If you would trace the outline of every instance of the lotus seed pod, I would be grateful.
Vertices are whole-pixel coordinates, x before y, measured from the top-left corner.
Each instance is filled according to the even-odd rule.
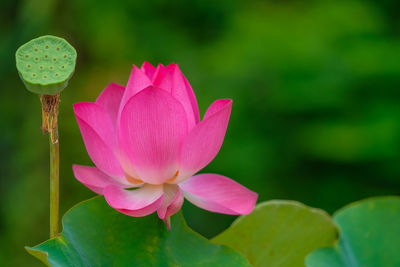
[[[75,67],[77,55],[76,51],[65,39],[48,35],[34,39],[19,47],[16,53],[16,64],[18,72],[27,89],[32,92],[43,95],[54,95],[60,93],[67,85],[70,78],[72,77]]]

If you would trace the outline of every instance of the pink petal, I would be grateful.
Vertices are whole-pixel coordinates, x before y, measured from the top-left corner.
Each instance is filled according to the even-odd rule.
[[[162,204],[157,211],[158,215],[160,219],[164,219],[171,216],[180,210],[182,206],[184,198],[182,192],[177,185],[164,184],[164,196]]]
[[[179,175],[175,182],[178,183],[194,174],[211,162],[218,153],[223,142],[230,116],[232,105],[232,101],[229,99],[222,99],[216,101],[209,107],[203,120],[192,129],[185,139],[183,144],[180,156],[180,170]]]
[[[203,120],[203,121],[220,111],[225,108],[228,108],[229,104],[230,106],[230,110],[232,105],[232,100],[230,99],[220,99],[215,101],[209,106],[209,107],[204,115]]]
[[[121,101],[119,112],[121,112],[125,105],[130,99],[132,97],[142,90],[146,88],[151,85],[152,85],[151,81],[145,73],[134,65],[133,66],[125,91]]]
[[[126,215],[133,217],[141,217],[146,216],[152,213],[158,209],[162,203],[163,197],[160,198],[148,206],[145,207],[141,209],[135,210],[119,209],[115,209],[118,211]]]
[[[102,107],[109,115],[111,119],[114,126],[116,125],[117,116],[122,97],[125,89],[123,86],[114,83],[110,83],[103,91],[99,96],[96,101],[96,103]]]
[[[195,111],[192,105],[194,93],[190,94],[190,92],[187,87],[187,81],[184,76],[180,70],[178,65],[175,65],[173,72],[172,86],[171,91],[172,94],[183,106],[187,115],[188,129],[191,130],[195,126],[198,121],[197,114],[194,113]],[[195,99],[194,97],[194,101],[196,101]],[[197,108],[197,101],[196,106]]]
[[[175,65],[176,64],[172,63],[165,67],[161,64],[158,66],[153,78],[153,84],[154,86],[162,89],[170,93],[172,89],[173,85],[173,81],[172,77],[175,67]]]
[[[154,75],[156,71],[156,69],[153,65],[146,61],[146,63],[145,61],[141,67],[141,70],[147,75],[150,80],[152,80]]]
[[[157,87],[165,90],[170,93],[181,103],[184,108],[187,115],[188,127],[189,130],[193,128],[199,120],[198,114],[198,110],[197,103],[193,91],[182,73],[177,64],[171,63],[166,67],[159,65],[156,72],[154,76],[153,85]]]
[[[76,103],[74,106],[74,111],[82,136],[87,151],[94,164],[101,170],[107,174],[114,177],[123,177],[124,174],[114,152],[116,147],[116,140],[114,128],[109,115],[102,107],[95,103]]]
[[[163,189],[162,185],[157,186],[153,185],[145,184],[144,186],[134,190],[126,190],[120,187],[114,186],[109,186],[104,189],[104,196],[108,204],[113,208],[127,215],[136,217],[143,216],[147,215],[157,210],[160,206],[162,202],[163,196]]]
[[[115,130],[109,115],[106,110],[97,103],[87,102],[80,102],[82,103],[77,103],[73,105],[74,111],[76,117],[82,120],[90,126],[110,147],[115,147],[115,140],[116,142],[115,134]]]
[[[180,189],[174,199],[168,207],[166,212],[165,215],[165,219],[166,219],[171,216],[178,212],[181,208],[183,204],[184,200],[184,196],[182,191]]]
[[[178,185],[183,190],[185,198],[187,199],[195,205],[201,208],[214,212],[234,215],[249,214],[255,206],[258,195],[254,192],[234,181],[226,177],[215,174],[201,174],[192,177]]]
[[[183,139],[187,132],[187,125],[185,112],[182,106],[178,101],[165,91],[161,89],[153,87],[149,87],[136,95],[126,104],[120,118],[120,127],[118,132],[119,142],[119,147],[125,151],[136,171],[140,179],[148,183],[155,184],[160,184],[172,178],[178,170],[178,159],[180,146]]]
[[[166,74],[166,68],[163,64],[159,64],[156,68],[156,70],[152,78],[152,82],[154,86],[154,81],[161,78],[162,77]]]
[[[124,171],[125,175],[126,176],[130,176],[130,177],[135,179],[136,180],[140,180],[139,175],[136,170],[132,164],[131,160],[129,158],[126,153],[123,149],[119,149],[118,154],[118,159],[121,166]]]
[[[113,185],[120,187],[133,187],[126,180],[122,179],[115,179],[109,176],[102,172],[98,168],[94,167],[84,166],[74,164],[72,167],[75,178],[80,182],[93,191],[98,194],[103,194],[103,189],[108,186]]]
[[[189,97],[193,112],[196,125],[200,120],[200,118],[198,106],[195,94],[192,88],[186,78],[182,75],[186,88],[188,96]]]

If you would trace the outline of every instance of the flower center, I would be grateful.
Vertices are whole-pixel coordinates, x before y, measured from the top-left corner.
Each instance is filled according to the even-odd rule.
[[[125,177],[127,181],[133,185],[137,186],[138,185],[144,184],[145,182],[138,178],[132,176],[125,172]],[[179,170],[177,170],[175,174],[168,180],[164,183],[173,183],[175,179],[176,179],[179,174]]]

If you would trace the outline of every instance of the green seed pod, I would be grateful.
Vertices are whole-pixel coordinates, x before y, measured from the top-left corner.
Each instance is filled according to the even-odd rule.
[[[77,55],[76,50],[65,40],[58,37],[47,35],[34,39],[19,47],[16,53],[16,64],[18,72],[27,89],[32,92],[43,95],[54,95],[60,93],[67,85],[70,78],[72,77],[75,67]]]

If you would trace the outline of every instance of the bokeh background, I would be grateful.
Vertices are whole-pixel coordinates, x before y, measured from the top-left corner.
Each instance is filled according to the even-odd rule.
[[[396,0],[246,1],[232,0],[168,0],[125,1],[91,0],[40,0],[28,1],[0,0],[0,115],[1,121],[0,144],[0,266],[42,266],[39,262],[24,251],[24,245],[34,245],[48,238],[48,139],[40,131],[41,118],[39,98],[25,90],[16,72],[14,54],[18,47],[33,38],[48,33],[66,38],[78,51],[77,68],[68,88],[63,92],[60,115],[61,187],[61,215],[76,203],[95,195],[73,178],[71,165],[75,163],[91,165],[73,114],[72,103],[93,100],[111,80],[125,85],[133,63],[140,65],[146,60],[154,64],[177,62],[195,90],[202,115],[210,103],[218,98],[234,98],[234,105],[230,123],[224,144],[217,158],[203,171],[224,174],[259,193],[259,201],[274,199],[293,199],[332,212],[349,202],[375,195],[399,194],[400,189],[400,43],[400,2]],[[235,217],[210,213],[197,208],[186,202],[183,209],[189,226],[209,238],[228,226]]]

